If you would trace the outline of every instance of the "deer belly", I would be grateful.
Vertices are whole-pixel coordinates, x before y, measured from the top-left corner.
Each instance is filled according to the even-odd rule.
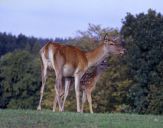
[[[66,77],[70,77],[74,75],[74,71],[75,71],[73,67],[74,66],[69,65],[65,65],[63,68],[63,76]]]

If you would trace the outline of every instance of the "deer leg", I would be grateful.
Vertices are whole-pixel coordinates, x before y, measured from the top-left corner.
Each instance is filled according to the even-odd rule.
[[[57,95],[55,93],[53,104],[53,112],[55,112],[58,102],[57,97]],[[60,93],[61,101],[63,101],[62,100],[64,96],[64,90],[62,88],[61,95]],[[61,104],[62,105],[64,103],[61,102]],[[56,87],[55,85],[55,89],[56,91]]]
[[[76,75],[75,78],[75,92],[76,96],[77,108],[77,112],[81,112],[80,109],[80,89],[79,91],[80,84],[80,80],[82,75]]]
[[[53,103],[53,112],[55,112],[58,102],[57,95],[55,95]],[[63,96],[61,96],[61,105],[62,107],[62,102]]]
[[[59,111],[62,111],[61,104],[61,96],[60,98],[61,94],[62,82],[63,75],[62,77],[62,71],[63,63],[62,58],[57,58],[59,59],[55,58],[55,55],[54,58],[52,60],[52,66],[55,71],[56,77],[56,83],[55,88],[57,100],[58,101]]]
[[[53,112],[55,112],[57,104],[57,96],[55,92],[55,94],[53,104]],[[55,91],[56,89],[56,85],[54,85]]]
[[[86,101],[86,95],[85,91],[83,91],[82,102],[81,112],[83,113],[85,101]]]
[[[61,99],[61,93],[62,79],[62,75],[58,74],[60,75],[56,75],[56,90],[55,88],[56,92],[56,95],[58,103],[59,109],[59,111],[62,111],[62,107],[60,106],[62,106]]]
[[[55,112],[57,104],[57,96],[55,96],[53,103],[53,112]]]
[[[92,101],[91,92],[89,91],[85,92],[87,93],[87,97],[89,105],[90,113],[93,113],[92,105]]]
[[[64,111],[64,105],[69,92],[69,88],[71,83],[71,80],[66,79],[65,82],[65,87],[64,98],[62,106],[62,111]]]
[[[42,75],[41,73],[42,77],[42,84],[40,92],[40,97],[39,104],[37,108],[37,110],[41,110],[41,105],[44,91],[46,79],[47,79],[47,66],[45,63],[44,67],[42,64]]]

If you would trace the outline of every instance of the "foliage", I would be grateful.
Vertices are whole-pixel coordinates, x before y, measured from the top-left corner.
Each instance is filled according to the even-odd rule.
[[[3,108],[32,108],[36,107],[36,104],[38,100],[38,91],[40,88],[40,67],[38,58],[34,58],[29,52],[25,51],[14,51],[16,52],[9,53],[1,57],[0,62],[0,88],[0,107]]]
[[[163,17],[160,13],[156,13],[155,11],[150,9],[147,14],[141,13],[135,16],[129,13],[128,13],[123,22],[123,26],[121,32],[126,41],[127,49],[126,61],[128,68],[128,72],[130,76],[131,76],[134,82],[134,83],[130,89],[129,99],[131,103],[130,105],[131,109],[131,111],[133,111],[141,113],[154,113],[159,114],[163,113],[163,97],[162,93],[163,87],[163,73],[162,75],[163,64]]]
[[[127,67],[123,62],[123,61],[121,57],[112,57],[108,58],[109,67],[102,76],[100,80],[97,83],[96,88],[94,93],[93,98],[94,107],[97,112],[110,112],[114,111],[119,112],[125,112],[127,108],[128,110],[129,104],[127,98],[127,93],[132,83],[132,79],[127,78]]]
[[[11,52],[15,50],[26,50],[34,54],[37,54],[42,45],[48,41],[52,40],[50,39],[44,39],[32,37],[28,37],[22,34],[20,34],[17,36],[11,35],[13,34],[0,33],[0,56],[1,56],[7,53],[7,52]]]

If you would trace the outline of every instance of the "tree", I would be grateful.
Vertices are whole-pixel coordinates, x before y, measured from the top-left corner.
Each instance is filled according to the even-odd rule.
[[[0,108],[35,108],[38,102],[40,86],[40,64],[39,59],[35,58],[29,52],[25,51],[14,51],[16,52],[9,53],[1,57],[0,62],[0,88]]]
[[[142,113],[155,113],[159,114],[163,113],[163,96],[160,91],[163,89],[163,77],[162,73],[163,55],[163,16],[159,13],[157,13],[153,10],[149,9],[147,14],[141,13],[135,16],[129,13],[128,13],[123,22],[123,27],[122,25],[121,33],[123,36],[126,42],[127,52],[126,58],[126,62],[128,66],[128,72],[129,76],[131,76],[134,82],[130,90],[129,96],[131,111]]]
[[[22,49],[20,50],[25,50],[29,51],[33,53],[38,53],[40,48],[42,47],[40,46],[44,43],[42,42],[46,43],[46,41],[49,41],[46,39],[39,39],[32,37],[28,37],[22,34],[18,35],[19,36],[14,36],[10,34],[2,33],[0,33],[0,56],[1,56],[9,52],[13,52],[15,50]]]

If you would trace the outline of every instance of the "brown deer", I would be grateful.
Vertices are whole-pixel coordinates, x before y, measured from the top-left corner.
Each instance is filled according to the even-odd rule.
[[[96,48],[91,51],[85,52],[74,46],[57,44],[58,43],[47,43],[40,51],[41,58],[42,64],[42,84],[40,94],[40,99],[39,104],[37,109],[41,111],[41,104],[45,85],[47,74],[47,69],[50,68],[54,69],[56,76],[56,85],[55,89],[58,103],[60,112],[61,111],[63,111],[63,106],[62,108],[60,95],[61,93],[62,83],[63,77],[65,82],[65,84],[69,84],[69,80],[66,78],[70,77],[74,77],[75,85],[75,90],[77,105],[77,112],[80,112],[80,99],[79,101],[80,95],[79,87],[80,83],[80,80],[89,67],[99,64],[105,57],[109,56],[109,54],[123,54],[125,49],[120,46],[121,45],[117,45],[114,41],[109,39],[108,35],[105,35],[104,39],[100,45]]]
[[[93,90],[94,89],[97,82],[101,75],[108,67],[107,59],[104,59],[101,63],[96,66],[95,65],[92,69],[91,67],[91,71],[87,71],[82,77],[80,81],[80,89],[81,89],[83,93],[82,100],[82,105],[81,112],[83,112],[84,104],[87,98],[89,104],[90,112],[91,113],[93,113],[92,104],[92,99],[91,94]],[[65,97],[62,105],[64,111],[64,104],[66,99],[68,95],[70,86],[72,85],[74,81],[73,78],[69,78],[69,80],[70,82],[64,86],[64,84],[62,88],[61,95],[59,96],[63,97],[63,96]],[[54,102],[53,111],[55,111],[57,103],[57,99],[55,96]],[[64,89],[65,87],[65,91]]]

